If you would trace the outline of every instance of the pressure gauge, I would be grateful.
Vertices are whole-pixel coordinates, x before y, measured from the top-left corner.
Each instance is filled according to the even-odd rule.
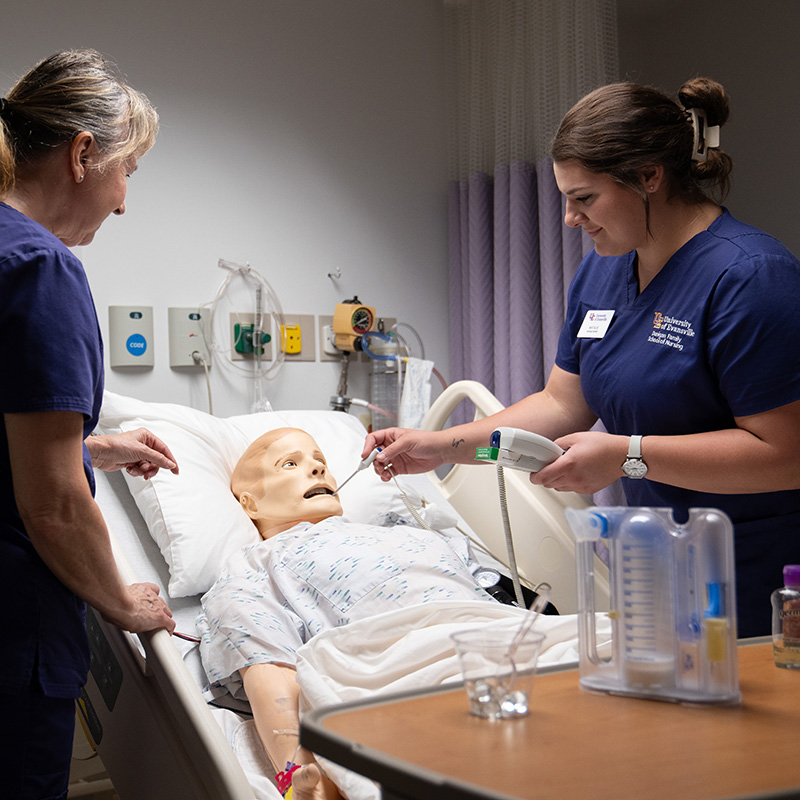
[[[474,571],[473,575],[478,584],[483,588],[488,588],[496,585],[500,579],[500,573],[494,569],[486,567],[480,567]]]
[[[360,306],[355,309],[352,314],[350,323],[353,331],[358,334],[363,334],[372,329],[374,320],[372,310],[364,306]]]

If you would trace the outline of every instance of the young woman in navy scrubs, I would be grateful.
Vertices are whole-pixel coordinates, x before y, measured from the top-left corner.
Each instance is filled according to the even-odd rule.
[[[728,99],[721,85],[708,79],[695,79],[682,86],[677,102],[651,88],[625,83],[602,87],[582,99],[565,117],[551,147],[556,180],[566,200],[565,224],[583,229],[595,242],[571,285],[567,314],[554,366],[545,389],[486,419],[433,434],[392,429],[368,435],[364,453],[383,445],[375,467],[380,475],[389,462],[396,472],[420,472],[445,463],[468,463],[498,424],[527,429],[555,440],[567,453],[531,478],[531,482],[558,490],[594,493],[621,477],[629,506],[674,507],[676,519],[683,522],[690,507],[717,507],[734,520],[739,636],[770,633],[770,592],[781,583],[782,565],[800,560],[800,349],[796,342],[800,289],[800,263],[783,245],[765,233],[734,219],[720,203],[727,189],[732,160],[719,146],[719,128],[728,118]],[[608,433],[588,430],[600,418]]]
[[[0,411],[0,590],[4,612],[3,655],[0,665],[0,773],[4,796],[23,799],[66,797],[74,726],[74,701],[87,677],[89,659],[84,617],[86,601],[112,622],[132,632],[174,627],[169,609],[153,584],[124,585],[115,566],[104,521],[94,501],[93,467],[109,470],[122,469],[147,478],[162,468],[178,471],[169,449],[144,428],[129,435],[89,437],[98,419],[103,389],[103,356],[98,322],[83,267],[68,247],[90,243],[106,216],[125,212],[126,181],[154,141],[158,118],[146,98],[127,86],[100,55],[90,50],[60,53],[35,66],[0,102]]]

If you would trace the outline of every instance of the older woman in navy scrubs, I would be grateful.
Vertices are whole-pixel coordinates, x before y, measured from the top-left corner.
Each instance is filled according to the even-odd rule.
[[[100,55],[90,50],[59,53],[30,70],[0,102],[0,408],[0,588],[4,607],[3,657],[0,661],[0,770],[4,795],[18,799],[66,797],[74,720],[74,701],[87,677],[89,657],[84,622],[85,601],[107,619],[132,632],[174,627],[170,612],[154,585],[124,585],[114,563],[104,521],[94,501],[93,466],[106,470],[122,469],[147,478],[162,468],[178,471],[170,450],[147,430],[110,437],[89,437],[97,421],[103,390],[103,359],[99,325],[82,265],[68,247],[89,244],[107,216],[125,212],[126,182],[156,137],[157,115],[145,97],[128,87]]]
[[[691,507],[717,507],[728,513],[734,523],[737,578],[737,612],[740,636],[770,633],[770,592],[781,583],[782,565],[800,561],[800,349],[797,345],[797,312],[800,307],[800,263],[782,244],[763,232],[734,219],[720,204],[727,188],[732,160],[719,146],[719,128],[728,118],[728,98],[719,83],[698,77],[682,86],[677,102],[652,88],[626,83],[603,87],[586,96],[565,116],[552,146],[555,176],[566,201],[566,225],[580,227],[595,242],[573,281],[555,364],[545,389],[484,420],[436,433],[383,430],[367,437],[365,453],[382,444],[375,468],[381,474],[389,462],[397,472],[417,472],[452,462],[468,463],[498,424],[527,429],[552,438],[568,452],[531,478],[531,482],[560,490],[593,493],[622,477],[628,504],[672,507],[681,522]],[[609,433],[588,431],[599,417]]]

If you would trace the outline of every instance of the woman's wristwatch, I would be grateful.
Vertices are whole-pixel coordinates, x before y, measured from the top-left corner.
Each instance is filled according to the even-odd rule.
[[[634,479],[643,479],[647,473],[648,468],[642,457],[641,448],[642,435],[632,435],[630,439],[628,453],[625,461],[622,465],[622,470],[627,477]]]

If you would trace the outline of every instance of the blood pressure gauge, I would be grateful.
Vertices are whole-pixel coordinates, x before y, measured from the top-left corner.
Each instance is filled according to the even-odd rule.
[[[478,584],[483,588],[488,588],[496,585],[500,579],[500,574],[497,570],[487,567],[478,567],[473,573],[473,575]]]
[[[336,305],[332,325],[334,337],[334,343],[337,349],[344,351],[352,352],[358,349],[357,342],[364,334],[374,329],[375,323],[375,309],[371,307],[361,304],[357,297],[353,299]]]

